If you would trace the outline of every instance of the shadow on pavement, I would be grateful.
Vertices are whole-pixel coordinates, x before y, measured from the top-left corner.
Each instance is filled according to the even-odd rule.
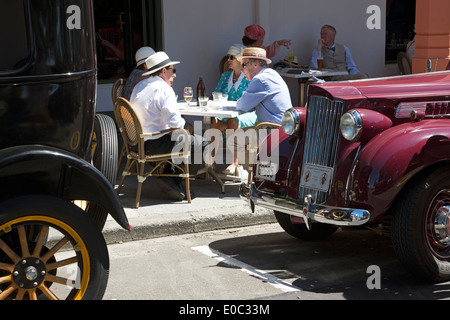
[[[302,299],[381,299],[448,299],[450,295],[450,283],[433,284],[416,278],[405,270],[396,257],[390,238],[384,237],[368,230],[339,230],[327,240],[306,242],[294,238],[283,232],[279,233],[263,234],[256,236],[240,237],[213,242],[209,246],[213,249],[286,281],[300,288]],[[369,289],[367,285],[368,279],[371,285],[375,282],[368,278],[373,275],[373,271],[368,271],[368,267],[374,265],[380,268],[380,289]],[[280,295],[280,299],[286,299],[288,294]],[[292,299],[297,299],[298,294],[292,295]]]

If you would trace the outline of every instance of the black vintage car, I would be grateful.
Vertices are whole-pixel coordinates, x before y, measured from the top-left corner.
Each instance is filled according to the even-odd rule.
[[[117,165],[117,134],[113,119],[104,115],[96,115],[96,57],[92,2],[88,0],[18,0],[2,2],[0,13],[0,143],[0,299],[101,299],[106,289],[109,267],[108,249],[101,232],[108,213],[125,229],[130,229],[126,216],[112,185]]]

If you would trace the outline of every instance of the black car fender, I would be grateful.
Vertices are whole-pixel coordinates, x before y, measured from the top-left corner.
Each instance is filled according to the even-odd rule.
[[[23,145],[0,150],[0,201],[21,194],[46,194],[56,196],[70,201],[75,200],[84,200],[96,203],[108,211],[118,224],[127,230],[131,230],[123,208],[113,187],[98,169],[83,159],[62,149],[41,145]]]

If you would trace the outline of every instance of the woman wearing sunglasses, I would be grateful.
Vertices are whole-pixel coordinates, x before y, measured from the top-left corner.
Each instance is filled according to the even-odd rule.
[[[221,74],[221,77],[214,91],[228,94],[228,100],[233,101],[237,101],[242,95],[247,88],[250,81],[244,77],[241,64],[237,59],[242,53],[245,48],[242,44],[233,44],[228,51],[228,59],[225,65],[232,71],[226,71]],[[212,128],[217,129],[224,133],[229,129],[234,128],[240,121],[236,118],[215,118],[212,124]],[[229,175],[237,175],[236,165],[231,165],[223,171],[224,174]],[[220,141],[216,141],[213,137],[211,147],[213,160],[215,157],[215,151],[217,150]],[[238,158],[234,157],[233,163],[237,163]],[[240,124],[241,126],[245,126],[245,124]],[[256,112],[254,117],[256,120]]]
[[[232,71],[226,71],[221,74],[221,77],[214,91],[228,94],[228,100],[237,101],[241,97],[243,92],[247,89],[249,82],[245,77],[241,69],[241,65],[236,58],[240,56],[245,46],[238,44],[233,44],[229,49],[227,55],[228,59],[225,64]]]

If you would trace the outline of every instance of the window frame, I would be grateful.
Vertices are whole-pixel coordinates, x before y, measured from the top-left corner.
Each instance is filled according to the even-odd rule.
[[[32,59],[34,49],[34,43],[32,35],[32,27],[31,16],[30,12],[31,12],[29,0],[22,0],[24,11],[24,19],[26,38],[27,48],[27,52],[26,59],[25,63],[18,68],[7,69],[3,70],[0,69],[0,77],[14,75],[18,74],[22,72],[30,66]]]

